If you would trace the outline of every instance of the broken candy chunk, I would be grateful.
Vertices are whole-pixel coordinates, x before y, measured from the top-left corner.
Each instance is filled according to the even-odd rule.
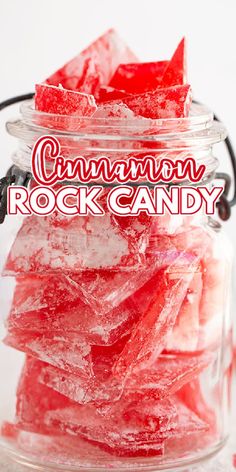
[[[150,257],[149,261],[138,270],[123,271],[103,270],[87,270],[77,274],[69,274],[69,276],[51,275],[33,275],[29,276],[25,275],[17,278],[12,305],[6,324],[9,331],[15,330],[32,331],[32,327],[39,334],[46,334],[50,331],[62,336],[64,340],[70,341],[77,332],[89,344],[112,344],[129,331],[142,312],[148,305],[156,289],[155,280],[155,274],[164,266],[168,265],[170,258],[159,259]]]
[[[126,406],[125,402],[120,401],[113,404],[97,407],[90,405],[77,405],[67,408],[51,412],[46,417],[47,423],[62,433],[65,432],[72,435],[77,435],[117,456],[140,456],[151,455],[162,454],[163,450],[162,444],[164,439],[158,435],[158,431],[160,423],[163,419],[163,409],[160,408],[153,411],[153,418],[156,414],[156,429],[151,425],[137,423],[135,418],[131,418],[125,415]],[[173,409],[172,405],[168,403],[170,413],[170,422],[173,415]],[[168,411],[166,403],[166,411],[165,420],[168,425],[167,415]],[[164,426],[164,420],[163,422],[163,430],[169,426]],[[140,404],[136,407],[140,409]]]
[[[169,335],[174,325],[181,305],[186,294],[186,291],[196,269],[196,260],[191,265],[187,257],[185,261],[185,267],[178,263],[178,257],[175,262],[167,269],[159,272],[157,276],[156,292],[148,308],[142,315],[132,331],[131,335],[121,354],[113,366],[113,374],[120,376],[129,375],[134,371],[139,370],[150,365],[157,360],[160,353],[164,348]]]
[[[127,339],[127,336],[123,336],[118,342],[110,346],[91,346],[91,362],[92,372],[90,376],[75,375],[55,367],[46,363],[41,364],[40,381],[71,399],[81,404],[86,403],[106,402],[117,401],[122,393],[123,386],[118,379],[111,376],[111,369],[114,361],[122,350]]]
[[[64,277],[64,283],[60,277],[36,276],[29,277],[25,276],[17,279],[11,310],[5,324],[10,334],[15,331],[21,335],[29,333],[29,338],[25,338],[28,348],[32,333],[32,326],[38,337],[43,335],[47,337],[51,332],[66,343],[74,343],[77,337],[83,343],[99,345],[113,344],[122,336],[130,331],[134,322],[140,314],[139,299],[135,303],[132,299],[124,300],[129,293],[134,291],[137,283],[137,289],[141,283],[141,277],[135,281],[131,274],[130,285],[126,272],[122,273],[125,279],[123,282],[124,294],[121,285],[117,287],[117,292],[112,300],[112,293],[107,286],[107,292],[98,289],[98,298],[101,293],[101,303],[96,297],[96,288],[101,283],[110,281],[118,275],[118,283],[122,276],[119,272],[111,271],[110,278],[99,277],[99,273],[89,276],[84,271],[85,284],[80,291],[80,285],[71,282],[70,277]],[[86,284],[91,279],[91,292]],[[17,336],[19,348],[25,344],[20,342]],[[13,338],[9,336],[8,341]],[[55,290],[50,293],[50,289]],[[95,307],[96,311],[91,308]]]
[[[167,65],[161,81],[161,87],[170,87],[176,85],[183,85],[187,83],[186,76],[186,42],[184,37],[179,44],[174,54],[170,60]]]
[[[176,398],[175,406],[179,412],[179,419],[177,427],[173,434],[169,434],[169,435],[166,439],[164,447],[165,447],[165,454],[172,458],[181,457],[186,454],[193,453],[194,451],[198,452],[206,448],[209,443],[209,437],[211,436],[211,432],[208,424],[204,421],[183,403]]]
[[[41,382],[61,393],[73,401],[80,403],[93,403],[97,401],[104,401],[109,402],[118,400],[122,393],[122,398],[130,402],[141,400],[154,400],[158,402],[163,399],[169,397],[179,390],[183,385],[196,378],[197,375],[210,365],[213,359],[212,355],[205,354],[177,355],[160,355],[156,362],[149,368],[141,370],[127,378],[124,385],[118,382],[112,375],[112,367],[119,354],[118,352],[114,352],[113,348],[104,349],[92,347],[91,353],[92,355],[93,371],[95,378],[83,378],[61,370],[45,363],[41,370],[40,379]]]
[[[115,118],[120,119],[118,118],[127,119],[131,119],[135,118],[135,116],[134,112],[129,109],[126,105],[119,100],[119,102],[104,102],[106,103],[100,105],[95,113],[93,117],[94,119],[101,118],[106,119]]]
[[[34,357],[42,361],[47,362],[61,369],[64,369],[79,375],[88,375],[91,373],[90,360],[90,347],[83,338],[80,338],[78,334],[75,335],[67,333],[65,335],[61,333],[51,332],[39,333],[33,330],[29,331],[22,330],[22,329],[13,328],[7,332],[7,335],[4,340],[5,344]]]
[[[109,101],[118,99],[122,99],[123,97],[127,96],[127,93],[121,90],[119,90],[109,86],[101,86],[99,90],[99,95],[97,98],[97,102],[100,104]]]
[[[204,378],[201,386],[200,377],[199,377],[186,384],[177,392],[177,396],[183,404],[207,425],[207,429],[200,434],[195,433],[184,437],[184,441],[176,437],[166,443],[166,453],[172,451],[173,455],[186,453],[190,450],[202,450],[208,447],[214,441],[219,441],[219,434],[218,425],[221,420],[218,416],[217,408],[214,404],[214,399],[209,399],[209,392],[204,392],[204,386],[207,390],[207,382],[204,382]],[[209,401],[209,400],[211,401],[211,406]]]
[[[188,356],[179,354],[175,355],[165,354],[161,354],[155,363],[150,367],[133,374],[127,378],[123,394],[124,397],[129,399],[146,398],[152,398],[158,401],[164,398],[169,397],[178,391],[181,387],[197,377],[203,370],[207,368],[214,359],[211,354],[204,353],[200,354],[189,354]]]
[[[120,90],[124,93],[134,94],[138,94],[155,89],[158,87],[162,80],[163,75],[169,61],[160,61],[158,62],[138,63],[120,64],[117,69],[110,82],[110,86]]]
[[[148,406],[143,402],[134,402],[131,405],[121,399],[116,403],[108,405],[102,405],[97,408],[91,405],[71,407],[54,411],[50,411],[46,416],[46,420],[51,427],[59,430],[62,434],[66,432],[72,435],[77,435],[93,443],[117,456],[141,456],[158,455],[157,450],[160,450],[159,454],[163,454],[163,444],[169,437],[198,431],[198,432],[207,430],[207,425],[201,420],[177,399],[173,399],[173,404],[170,400],[164,401],[163,405],[149,402]]]
[[[99,89],[101,85],[108,85],[109,82],[115,71],[120,63],[124,63],[137,61],[137,58],[113,29],[109,29],[105,34],[100,37],[84,50],[77,56],[67,63],[48,78],[47,77],[46,83],[57,86],[60,84],[65,88],[73,90],[77,90],[81,92],[95,94]]]
[[[69,131],[78,131],[84,124],[84,119],[93,115],[97,108],[95,100],[93,96],[88,94],[82,93],[75,91],[67,90],[60,86],[58,87],[45,84],[36,84],[35,105],[35,109],[45,114],[37,116],[36,117],[37,124],[46,128],[50,128]]]
[[[183,386],[179,391],[177,395],[180,400],[192,411],[199,416],[202,420],[208,424],[212,432],[216,430],[217,422],[217,418],[215,410],[208,403],[203,392],[203,388],[199,378],[195,378],[190,381]]]
[[[114,268],[133,269],[140,266],[142,255],[137,247],[133,246],[121,232],[118,227],[112,224],[111,217],[108,213],[100,217],[92,216],[73,218],[67,227],[62,226],[55,231],[52,231],[49,219],[36,216],[26,217],[18,233],[8,256],[4,271],[4,275],[14,275],[32,272],[37,273],[45,272],[64,271],[76,272],[83,269]]]
[[[148,92],[138,95],[128,96],[123,98],[122,101],[129,109],[133,111],[135,115],[141,116],[147,118],[153,119],[182,118],[188,116],[191,103],[191,90],[190,85],[184,85],[182,86],[175,86],[167,88],[158,88],[154,91]],[[118,101],[108,102],[115,105]]]
[[[31,330],[32,326],[39,332],[47,326],[49,330],[52,329],[59,331],[60,322],[56,323],[56,318],[60,313],[64,313],[78,306],[79,293],[78,286],[77,288],[70,278],[59,274],[55,277],[44,275],[33,275],[29,276],[22,276],[16,279],[16,284],[10,312],[6,322],[7,328],[15,328],[27,330]],[[68,317],[67,320],[66,329],[73,326]],[[55,323],[51,322],[55,318]]]
[[[20,379],[17,391],[16,420],[17,424],[29,431],[35,431],[46,434],[50,432],[50,427],[49,429],[44,420],[45,414],[55,409],[66,407],[70,404],[69,400],[64,396],[50,389],[46,386],[39,383],[39,375],[41,368],[44,364],[37,360],[29,356],[27,356],[23,370]]]
[[[66,115],[91,116],[95,112],[97,108],[95,100],[93,96],[84,93],[67,90],[61,87],[58,87],[45,84],[36,84],[35,103],[35,109],[43,112],[55,114]]]
[[[167,343],[166,349],[170,351],[193,351],[197,350],[199,337],[199,315],[200,304],[202,293],[202,273],[200,271],[195,273],[191,282],[187,290],[187,292],[179,312],[172,332]]]
[[[127,271],[123,270],[118,271],[106,270],[101,270],[86,271],[76,274],[70,274],[70,278],[75,284],[75,291],[78,286],[79,292],[83,293],[83,300],[100,316],[105,313],[114,309],[114,308],[121,309],[122,302],[125,302],[124,307],[128,308],[131,303],[136,310],[140,313],[147,302],[147,298],[154,293],[156,288],[153,282],[153,276],[162,268],[167,266],[171,259],[167,254],[159,258],[147,257],[145,262],[141,267],[136,270],[131,270]],[[115,319],[115,312],[114,313],[114,321]]]

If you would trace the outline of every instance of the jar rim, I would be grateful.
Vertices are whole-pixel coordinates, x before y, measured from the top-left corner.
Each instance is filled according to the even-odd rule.
[[[227,134],[225,127],[220,123],[214,120],[214,115],[206,106],[199,104],[193,103],[190,112],[190,116],[182,118],[167,118],[155,120],[141,117],[136,117],[132,119],[120,118],[113,117],[105,118],[82,117],[77,115],[56,115],[35,110],[32,99],[22,102],[20,109],[22,116],[18,119],[7,121],[7,130],[10,134],[27,143],[33,143],[38,137],[48,134],[54,134],[58,139],[68,137],[75,142],[83,139],[100,141],[115,142],[120,141],[129,142],[142,141],[143,143],[152,141],[157,143],[161,142],[162,148],[165,143],[168,148],[202,148],[211,146],[222,141],[226,138]]]
[[[67,115],[44,112],[34,109],[34,100],[27,100],[21,103],[20,110],[23,118],[26,122],[37,123],[38,119],[49,118],[55,118],[69,119],[75,122],[79,120],[81,123],[81,119],[85,123],[91,123],[91,122],[103,124],[106,126],[108,122],[120,124],[121,127],[129,126],[132,123],[141,128],[146,128],[147,124],[154,125],[166,130],[170,125],[178,127],[179,124],[187,123],[192,126],[202,125],[204,128],[210,125],[213,120],[213,113],[209,108],[204,105],[196,103],[193,104],[190,110],[190,116],[178,118],[174,117],[170,118],[152,119],[139,116],[135,118],[127,118],[111,117],[107,118],[101,117],[92,117],[94,116],[87,117],[80,115],[72,114],[74,115]]]

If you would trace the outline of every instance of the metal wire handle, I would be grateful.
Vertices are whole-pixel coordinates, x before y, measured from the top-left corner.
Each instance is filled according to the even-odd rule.
[[[225,221],[229,219],[231,215],[231,209],[236,203],[236,155],[233,146],[229,137],[224,140],[230,159],[232,168],[234,185],[234,191],[233,196],[230,200],[228,197],[231,186],[231,177],[226,173],[216,173],[216,179],[224,180],[225,184],[223,193],[217,203],[218,214],[221,220]],[[7,211],[7,188],[11,185],[19,185],[27,187],[32,177],[30,173],[21,170],[15,166],[11,166],[6,175],[6,176],[0,179],[0,225],[4,222]],[[12,105],[34,97],[34,93],[25,94],[10,98],[0,103],[0,111]],[[214,120],[220,121],[218,117],[214,113]],[[200,102],[194,101],[195,104]]]

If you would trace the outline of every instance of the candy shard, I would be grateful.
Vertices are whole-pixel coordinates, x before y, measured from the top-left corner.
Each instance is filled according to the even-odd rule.
[[[151,398],[158,400],[171,396],[181,389],[183,385],[194,379],[205,369],[209,366],[213,359],[213,355],[204,353],[196,355],[190,354],[187,356],[179,354],[175,355],[161,354],[158,358],[155,364],[151,367],[140,371],[127,378],[123,395],[128,398],[136,397]]]
[[[199,332],[199,311],[202,292],[202,276],[201,272],[195,273],[187,291],[187,292],[179,312],[174,326],[167,343],[166,349],[170,351],[194,351],[198,348]]]
[[[63,87],[59,87],[53,86],[46,84],[38,84],[34,87],[36,88],[35,101],[35,106],[36,110],[48,113],[63,115],[68,115],[89,116],[93,115],[97,108],[95,100],[93,96],[88,94],[83,93],[64,89]]]
[[[168,61],[161,61],[157,62],[137,63],[121,64],[119,65],[109,84],[110,86],[120,90],[125,93],[138,94],[155,89],[160,85],[165,70],[168,64]]]
[[[121,90],[119,90],[110,86],[101,86],[99,90],[99,96],[97,97],[97,101],[100,105],[101,104],[108,101],[120,99],[128,95],[127,94],[125,91]]]
[[[81,339],[77,334],[75,335],[67,333],[66,336],[62,333],[57,334],[56,332],[50,333],[51,332],[40,333],[33,331],[27,331],[15,328],[10,330],[4,340],[5,344],[28,354],[42,361],[47,362],[61,369],[64,369],[82,376],[91,374],[90,360],[89,356],[90,352],[90,347],[83,338]]]
[[[125,119],[131,119],[135,118],[135,113],[131,110],[119,99],[119,101],[115,102],[109,102],[107,101],[106,103],[99,106],[93,117],[94,119],[101,118],[106,119],[110,118]]]
[[[16,347],[22,348],[32,342],[32,326],[39,340],[40,335],[48,337],[49,333],[56,334],[69,343],[73,343],[76,337],[83,343],[92,344],[112,344],[125,334],[129,332],[135,320],[139,315],[138,303],[125,299],[143,284],[148,277],[145,273],[131,272],[130,277],[126,271],[120,273],[112,271],[103,273],[96,271],[83,272],[83,276],[72,275],[76,283],[69,277],[51,276],[34,276],[30,277],[24,276],[17,279],[11,311],[5,323],[9,333],[19,333],[21,338],[25,335],[23,345],[17,334],[17,338],[10,336]]]
[[[68,89],[77,90],[87,93],[96,94],[101,85],[108,85],[111,78],[120,63],[125,63],[137,60],[136,56],[130,50],[123,41],[113,29],[109,29],[105,34],[100,37],[73,59],[67,63],[53,74],[46,80],[46,83],[57,86],[60,84]]]
[[[186,74],[186,41],[184,37],[179,44],[171,59],[168,63],[162,78],[161,82],[161,86],[165,87],[169,87],[177,85],[183,85],[187,83]]]
[[[123,399],[132,402],[136,400],[153,400],[158,401],[163,399],[172,395],[188,382],[195,378],[201,372],[212,362],[212,355],[204,353],[203,354],[175,355],[160,355],[155,364],[148,368],[134,372],[128,377],[124,384],[119,378],[112,376],[112,368],[121,351],[127,340],[120,340],[120,347],[111,346],[107,348],[97,347],[92,347],[91,353],[93,374],[92,377],[84,378],[81,376],[76,376],[68,372],[62,371],[50,365],[46,364],[42,367],[40,374],[40,381],[47,386],[52,388],[66,396],[70,399],[79,403],[93,403],[101,401],[111,402],[119,399],[122,393]]]
[[[177,395],[180,400],[192,411],[207,424],[212,432],[216,432],[217,426],[217,417],[216,413],[212,407],[208,403],[203,392],[203,388],[201,385],[199,378],[196,378],[187,383],[178,391]]]
[[[51,230],[50,219],[40,217],[33,215],[30,218],[26,217],[19,231],[13,244],[6,263],[4,271],[4,275],[13,275],[26,273],[57,272],[76,272],[83,269],[114,268],[123,268],[127,269],[132,268],[139,267],[140,263],[143,258],[139,252],[139,248],[133,246],[121,232],[118,227],[113,224],[111,219],[111,215],[107,214],[102,216],[102,226],[100,217],[93,216],[79,217],[72,219],[68,227],[62,226],[55,231]]]
[[[174,404],[170,401],[164,401],[163,405],[154,403],[150,403],[147,407],[145,402],[134,402],[131,404],[127,403],[121,399],[119,402],[109,405],[104,405],[97,408],[93,406],[78,406],[52,411],[46,417],[46,422],[53,428],[58,429],[62,434],[66,432],[70,434],[79,436],[118,456],[127,455],[127,456],[138,455],[142,456],[145,452],[150,454],[150,447],[153,451],[155,445],[158,444],[161,451],[161,444],[168,439],[177,436],[183,436],[187,433],[205,431],[207,430],[208,426],[177,399],[173,399]]]
[[[178,265],[178,257],[166,271],[160,271],[157,276],[157,291],[147,310],[143,314],[138,322],[132,331],[131,335],[121,354],[113,366],[113,374],[120,376],[129,375],[134,371],[154,363],[165,346],[166,342],[176,320],[177,315],[186,293],[186,291],[196,269],[197,259],[190,266],[188,258],[183,262],[183,266]]]
[[[167,88],[158,88],[154,91],[148,92],[138,95],[128,96],[123,98],[122,101],[136,116],[141,116],[146,118],[155,119],[178,118],[182,118],[188,116],[191,103],[191,90],[190,85],[179,85]],[[108,104],[119,104],[118,100],[112,102],[108,102]]]
[[[19,426],[28,431],[35,431],[47,434],[51,432],[44,420],[45,414],[50,411],[56,409],[66,407],[70,404],[69,400],[62,395],[50,389],[46,386],[39,383],[39,376],[41,369],[45,364],[29,356],[27,356],[21,375],[17,391],[16,422]]]

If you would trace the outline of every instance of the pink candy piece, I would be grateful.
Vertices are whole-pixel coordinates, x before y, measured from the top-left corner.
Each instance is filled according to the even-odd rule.
[[[71,274],[76,283],[70,277],[62,276],[35,276],[29,277],[25,276],[17,279],[12,306],[6,323],[10,336],[9,343],[13,333],[18,334],[14,344],[25,334],[25,343],[32,340],[32,327],[39,340],[40,336],[47,336],[51,333],[69,343],[77,338],[88,344],[111,344],[117,341],[121,336],[130,331],[134,321],[140,314],[139,298],[124,300],[131,295],[151,277],[153,271],[149,267],[149,272],[133,273],[111,271],[107,272],[90,271],[84,272],[82,277]],[[19,348],[24,350],[22,342],[19,342]],[[27,333],[30,333],[27,341]]]
[[[17,424],[24,429],[30,431],[35,431],[46,434],[50,433],[50,428],[44,423],[44,417],[47,412],[60,408],[67,407],[70,403],[68,399],[62,395],[50,389],[44,385],[40,384],[38,380],[41,368],[44,364],[37,360],[28,356],[25,363],[18,386],[17,393],[16,420]]]
[[[44,331],[46,326],[51,330],[60,331],[59,327],[62,328],[59,315],[63,314],[69,310],[77,307],[80,296],[79,290],[68,276],[58,274],[57,276],[38,275],[22,276],[16,279],[16,284],[10,312],[6,324],[8,329],[15,328],[23,329],[27,331],[33,328],[39,332]],[[73,332],[73,322],[67,317],[65,321],[66,325],[64,326],[65,330],[71,329]],[[57,321],[57,315],[59,319]]]
[[[101,86],[99,90],[99,95],[97,98],[97,102],[100,104],[109,101],[118,99],[122,99],[123,97],[127,96],[127,93],[121,90],[119,90],[110,86]]]
[[[119,358],[113,367],[114,374],[120,376],[128,375],[137,369],[139,370],[142,366],[149,366],[156,360],[163,349],[174,325],[181,305],[186,294],[187,289],[196,269],[196,261],[191,265],[186,257],[185,267],[178,263],[178,257],[171,267],[165,271],[158,277],[157,290],[155,295],[148,308],[143,314],[133,330],[130,338]]]
[[[5,275],[14,275],[32,272],[34,273],[67,271],[74,272],[84,269],[125,268],[134,268],[139,266],[143,256],[137,252],[138,248],[132,245],[131,243],[112,222],[111,215],[107,214],[102,217],[102,226],[100,217],[92,216],[73,218],[68,226],[62,226],[56,231],[51,230],[50,219],[38,217],[34,215],[25,219],[19,231],[8,256],[4,271]]]
[[[137,456],[157,454],[157,444],[161,455],[163,452],[163,447],[167,439],[177,435],[183,435],[192,432],[198,432],[207,430],[208,426],[189,410],[179,401],[173,399],[173,403],[169,401],[165,401],[161,404],[141,402],[130,404],[122,401],[109,405],[104,405],[97,408],[92,406],[78,406],[52,411],[46,417],[46,422],[53,428],[59,429],[63,433],[67,433],[80,436],[117,456]]]
[[[141,116],[146,118],[155,119],[178,118],[182,118],[188,116],[191,103],[191,89],[189,85],[178,85],[167,88],[158,88],[154,91],[143,93],[143,94],[124,97],[122,101],[129,109],[133,111],[136,116]],[[110,103],[119,105],[118,101],[109,102]]]
[[[62,87],[58,87],[45,84],[37,84],[36,87],[35,102],[35,106],[36,110],[48,113],[63,115],[77,115],[81,117],[85,116],[89,116],[93,115],[97,108],[95,100],[93,96],[84,93],[63,89]]]
[[[211,430],[212,434],[215,434],[217,426],[217,420],[216,413],[212,405],[208,404],[203,392],[203,387],[201,386],[199,378],[196,378],[187,383],[179,390],[177,395],[180,400],[192,411],[197,415],[205,422],[209,425]]]
[[[4,340],[5,344],[19,350],[40,360],[51,364],[62,369],[64,369],[82,376],[91,374],[90,359],[90,347],[84,339],[77,334],[75,335],[67,333],[66,334],[53,332],[48,331],[44,333],[39,333],[33,330],[29,331],[14,328],[10,330]]]
[[[120,63],[125,63],[133,61],[137,61],[137,58],[113,29],[109,29],[106,33],[99,38],[77,56],[62,67],[49,77],[47,78],[46,83],[57,86],[60,84],[65,88],[73,90],[77,90],[81,92],[95,94],[99,89],[101,85],[108,85],[111,78]]]
[[[184,37],[179,44],[174,54],[168,64],[163,75],[161,82],[161,86],[166,87],[170,87],[176,85],[183,85],[187,83],[186,76],[186,42]]]
[[[161,61],[157,62],[137,63],[120,64],[117,69],[110,82],[110,86],[111,86],[124,92],[132,94],[138,94],[155,89],[160,85],[165,70],[168,64],[168,61]]]
[[[135,118],[135,113],[131,110],[123,103],[119,100],[118,102],[114,101],[108,101],[103,104],[99,105],[97,110],[93,117],[95,119],[114,119],[112,118],[131,120]],[[111,122],[110,125],[112,124]]]
[[[172,332],[167,343],[167,350],[174,351],[193,351],[197,350],[199,338],[199,311],[202,292],[202,274],[200,270],[198,273],[194,274],[193,278],[187,290],[187,292],[179,312]]]
[[[96,401],[111,401],[116,400],[121,396],[128,401],[143,400],[148,399],[148,401],[153,400],[157,402],[172,395],[176,392],[184,385],[193,379],[208,366],[212,360],[212,356],[205,354],[183,356],[179,355],[160,355],[155,364],[151,367],[132,374],[123,384],[112,376],[112,367],[120,352],[112,352],[113,349],[92,348],[92,358],[94,378],[85,379],[60,370],[48,364],[42,364],[40,379],[44,384],[56,390],[70,399],[79,403],[96,403]]]

